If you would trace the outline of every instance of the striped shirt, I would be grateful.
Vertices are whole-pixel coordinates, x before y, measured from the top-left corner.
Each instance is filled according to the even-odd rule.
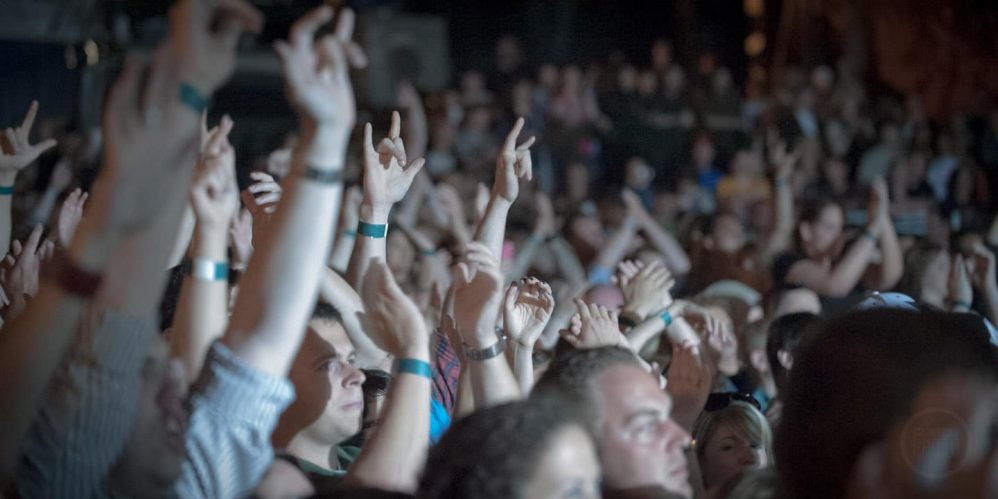
[[[83,322],[80,338],[53,381],[51,394],[39,413],[29,434],[16,478],[16,486],[21,497],[74,498],[103,496],[103,484],[129,438],[136,411],[142,379],[141,370],[156,334],[155,320],[131,317],[109,310],[99,311],[91,310]],[[174,485],[175,496],[186,498],[224,498],[245,497],[261,479],[274,458],[269,438],[280,414],[294,398],[293,388],[287,380],[272,377],[245,364],[221,343],[216,342],[210,349],[198,381],[193,385],[189,397],[191,416],[186,439],[187,455],[180,478]]]

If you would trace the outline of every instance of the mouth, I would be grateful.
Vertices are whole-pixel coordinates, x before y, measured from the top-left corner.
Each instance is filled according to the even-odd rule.
[[[364,404],[362,400],[348,403],[341,406],[345,411],[352,412],[358,412],[363,410]]]

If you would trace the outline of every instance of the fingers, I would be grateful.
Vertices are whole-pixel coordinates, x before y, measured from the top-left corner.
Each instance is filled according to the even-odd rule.
[[[214,133],[210,134],[208,142],[205,147],[204,150],[211,154],[219,154],[225,141],[227,141],[229,133],[233,127],[234,122],[225,114]]]
[[[352,9],[348,8],[344,8],[340,12],[336,22],[334,33],[335,38],[344,45],[351,43],[355,25],[355,15]]]
[[[516,302],[519,294],[519,290],[517,286],[516,282],[509,284],[504,297],[504,309],[508,312],[512,312],[515,307]]]
[[[407,167],[404,172],[409,178],[411,180],[415,179],[416,175],[421,171],[426,162],[423,158],[419,158]]]
[[[332,19],[333,11],[331,7],[323,5],[311,11],[294,23],[291,29],[289,40],[296,49],[301,49],[307,47],[311,47],[315,34],[321,26],[327,23]]]
[[[503,145],[503,150],[506,152],[511,153],[516,150],[516,142],[525,122],[522,117],[517,119],[512,129],[507,136]]]
[[[24,246],[23,251],[28,254],[34,254],[37,252],[39,243],[43,231],[43,227],[40,223],[34,227],[31,233]]]
[[[384,138],[379,144],[377,150],[378,154],[390,155],[396,159],[400,165],[405,166],[405,154],[404,150],[400,149],[398,145],[389,138]]]
[[[109,96],[107,106],[105,110],[105,123],[113,123],[119,130],[130,130],[135,128],[137,124],[137,115],[134,107],[138,97],[139,78],[142,67],[137,55],[133,53],[129,53],[123,66],[122,72],[115,84]]]
[[[400,115],[397,111],[393,111],[391,115],[391,123],[388,137],[392,139],[399,138],[401,130],[401,119]]]
[[[170,59],[172,55],[169,44],[161,44],[154,53],[151,61],[142,99],[142,108],[143,118],[148,122],[153,122],[161,118],[157,116],[152,116],[151,113],[159,113],[158,103],[166,102],[166,92],[173,69]]]
[[[39,104],[37,100],[33,100],[29,106],[28,110],[22,123],[20,128],[26,139],[29,134],[37,115]]]
[[[242,31],[243,30],[255,33],[259,32],[263,24],[263,17],[261,13],[250,4],[244,0],[219,0],[219,8],[224,16],[229,19],[231,24],[235,26],[237,30]],[[236,31],[236,35],[240,34]]]
[[[365,153],[369,153],[373,154],[375,151],[373,144],[373,128],[369,122],[365,123],[364,134],[364,147]]]

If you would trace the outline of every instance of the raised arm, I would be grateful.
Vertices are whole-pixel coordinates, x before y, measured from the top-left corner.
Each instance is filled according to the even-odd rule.
[[[803,144],[797,146],[791,154],[787,152],[785,142],[774,142],[773,148],[772,162],[775,166],[774,181],[775,203],[775,226],[762,249],[762,261],[768,266],[773,257],[786,251],[792,244],[795,219],[794,208],[794,197],[792,185],[793,170],[803,152]]]
[[[685,251],[674,237],[662,228],[652,216],[648,213],[639,197],[633,191],[625,190],[622,195],[629,214],[637,223],[638,227],[644,234],[650,244],[663,256],[670,271],[678,275],[686,274],[690,270],[691,266],[689,258]]]
[[[364,306],[360,296],[356,292],[339,274],[331,269],[327,268],[323,272],[323,277],[320,283],[319,292],[320,297],[335,307],[341,314],[343,326],[355,350],[356,356],[356,365],[361,368],[372,369],[383,369],[388,354],[377,345],[365,330],[360,320],[360,316],[364,311]]]
[[[877,198],[877,205],[876,222],[880,227],[880,239],[881,261],[875,269],[877,270],[868,282],[873,289],[883,291],[892,289],[899,281],[903,274],[903,256],[890,212],[890,203],[887,185],[882,177],[878,177],[873,180],[872,187],[873,191],[872,195]]]
[[[212,342],[224,333],[228,319],[228,279],[230,268],[227,254],[230,225],[239,208],[239,195],[236,179],[234,151],[227,137],[233,126],[232,121],[226,116],[217,128],[212,130],[202,150],[190,194],[190,203],[196,218],[190,257],[191,269],[182,286],[170,336],[172,354],[181,359],[184,364],[188,381],[193,382],[197,377],[206,354]]]
[[[399,288],[384,262],[374,258],[370,264],[364,288],[365,322],[372,338],[378,345],[397,359],[398,371],[388,389],[387,398],[377,429],[365,443],[360,454],[348,472],[347,483],[387,490],[411,493],[415,491],[429,443],[431,385],[431,372],[428,334],[418,308]]]
[[[532,277],[514,282],[508,287],[503,305],[504,329],[510,342],[513,370],[522,394],[529,393],[534,383],[533,360],[534,346],[551,317],[555,305],[552,292],[549,285]]]
[[[367,268],[372,258],[382,261],[386,259],[386,240],[389,216],[393,205],[403,199],[425,162],[422,157],[408,164],[403,142],[400,137],[401,119],[398,112],[393,112],[389,135],[381,141],[375,150],[372,137],[373,131],[370,124],[365,125],[364,140],[364,164],[363,199],[360,206],[356,240],[347,274],[347,281],[361,293]]]
[[[504,356],[505,344],[496,331],[496,324],[503,297],[503,280],[498,263],[487,247],[481,243],[469,243],[463,260],[454,267],[454,299],[453,303],[455,326],[465,345],[469,376],[474,398],[475,408],[479,409],[518,399],[521,394],[517,383]]]
[[[494,185],[483,216],[474,236],[474,240],[484,244],[493,255],[501,256],[507,217],[509,210],[519,193],[519,179],[532,180],[532,164],[529,148],[534,142],[533,136],[520,146],[515,145],[525,122],[523,118],[519,118],[507,136],[498,157]]]
[[[246,272],[241,280],[240,289],[223,343],[246,363],[275,377],[285,376],[303,338],[306,323],[313,309],[323,268],[328,256],[342,189],[341,178],[349,135],[355,121],[355,102],[346,62],[345,47],[352,35],[354,18],[349,10],[339,16],[335,32],[314,41],[315,31],[332,19],[332,8],[320,7],[296,22],[287,41],[274,44],[283,65],[289,98],[300,119],[301,138],[294,152],[290,175],[285,179],[283,197],[255,248]]]
[[[0,253],[6,254],[9,250],[12,230],[11,209],[11,203],[16,178],[18,173],[33,162],[42,154],[56,145],[56,140],[48,139],[37,144],[30,144],[30,133],[37,114],[38,102],[33,100],[21,125],[14,128],[8,128],[3,131],[3,142],[0,151]]]
[[[520,247],[515,259],[506,274],[507,281],[511,282],[524,276],[529,269],[540,247],[544,244],[548,237],[557,231],[559,223],[556,219],[553,206],[547,194],[540,191],[535,193],[534,203],[536,214],[536,221],[531,235]]]

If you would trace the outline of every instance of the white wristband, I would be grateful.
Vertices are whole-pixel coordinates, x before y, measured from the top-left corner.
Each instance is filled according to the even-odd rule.
[[[205,281],[227,281],[229,274],[229,266],[228,262],[220,262],[204,259],[193,259],[191,266],[191,274],[195,279]]]

